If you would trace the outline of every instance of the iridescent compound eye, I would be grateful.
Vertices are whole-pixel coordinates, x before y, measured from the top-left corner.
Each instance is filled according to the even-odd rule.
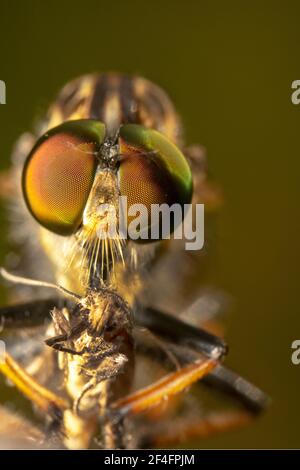
[[[151,214],[151,205],[156,204],[166,204],[171,207],[174,203],[182,206],[191,202],[192,194],[192,177],[190,168],[184,156],[178,148],[158,131],[133,124],[127,124],[120,127],[119,142],[120,146],[121,160],[119,172],[119,182],[121,195],[127,196],[127,201],[128,207],[134,204],[141,204],[145,205],[149,214]],[[148,230],[153,222],[149,216],[148,223],[148,228],[143,226],[142,230]],[[171,230],[175,229],[174,225]]]
[[[98,121],[88,120],[76,120],[67,122],[49,131],[39,139],[26,160],[23,171],[22,182],[23,192],[26,203],[32,215],[42,226],[55,233],[62,235],[69,235],[76,231],[82,220],[83,211],[93,183],[97,162],[95,155],[98,151],[105,135],[105,126]]]

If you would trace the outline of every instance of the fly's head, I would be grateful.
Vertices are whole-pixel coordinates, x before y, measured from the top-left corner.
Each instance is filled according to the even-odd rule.
[[[53,237],[57,246],[65,244],[70,252],[66,254],[77,261],[75,275],[81,277],[83,272],[90,287],[95,287],[95,283],[107,280],[114,270],[116,264],[129,264],[134,253],[160,239],[152,240],[151,235],[154,222],[152,206],[164,204],[170,207],[174,204],[184,205],[191,201],[192,193],[192,175],[186,159],[177,146],[158,131],[134,124],[123,124],[115,136],[107,135],[105,124],[96,120],[85,119],[66,122],[45,133],[37,142],[28,156],[23,169],[22,182],[23,194],[28,210],[41,227],[43,235],[49,238]],[[140,217],[136,225],[133,214],[141,216],[139,208],[141,204],[146,211],[146,217]]]

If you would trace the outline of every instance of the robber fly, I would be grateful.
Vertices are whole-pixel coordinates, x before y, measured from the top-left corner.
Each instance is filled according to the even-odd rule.
[[[99,229],[109,223],[110,213],[98,213],[99,204],[110,204],[117,210],[119,195],[126,195],[130,204],[178,204],[203,202],[212,209],[219,198],[207,178],[205,151],[201,146],[184,147],[180,119],[170,99],[162,89],[143,78],[110,73],[83,76],[65,86],[34,133],[21,135],[13,154],[13,168],[1,183],[11,197],[12,233],[22,248],[18,270],[13,274],[2,267],[2,277],[21,288],[14,291],[14,303],[1,309],[0,316],[4,330],[29,331],[27,342],[39,345],[29,353],[17,354],[9,342],[4,362],[0,364],[0,370],[35,406],[47,419],[43,429],[2,407],[1,412],[8,437],[11,423],[22,442],[29,437],[38,445],[79,449],[94,446],[105,448],[121,448],[169,445],[243,425],[264,408],[267,400],[265,394],[222,364],[227,348],[222,338],[203,328],[205,317],[216,298],[204,305],[196,301],[190,309],[179,300],[189,296],[182,289],[190,267],[196,267],[193,255],[184,251],[181,242],[173,238],[143,242],[131,239],[99,237]],[[207,388],[209,397],[216,390],[234,400],[238,407],[211,412],[196,394],[186,392],[192,384],[199,388]],[[45,345],[40,339],[40,331],[44,335]]]

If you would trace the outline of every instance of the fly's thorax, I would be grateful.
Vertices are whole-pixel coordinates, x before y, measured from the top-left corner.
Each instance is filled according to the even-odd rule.
[[[141,124],[146,127],[158,130],[175,143],[181,146],[181,124],[177,113],[169,97],[160,87],[145,79],[137,76],[129,76],[116,73],[103,73],[86,75],[78,78],[66,85],[62,90],[54,103],[50,108],[45,121],[40,131],[42,133],[68,120],[85,119],[95,119],[104,122],[110,135],[115,135],[121,125],[127,123]]]

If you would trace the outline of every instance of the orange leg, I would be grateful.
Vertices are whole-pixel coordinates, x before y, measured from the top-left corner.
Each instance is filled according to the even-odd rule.
[[[184,417],[178,417],[170,416],[163,422],[156,423],[152,421],[150,425],[142,426],[140,434],[140,447],[162,447],[171,445],[180,444],[186,440],[206,437],[245,426],[267,407],[269,401],[267,396],[255,386],[229,369],[225,367],[217,361],[215,367],[208,368],[207,373],[200,374],[197,380],[202,377],[201,382],[224,393],[235,398],[239,404],[243,405],[243,409],[233,410],[225,410],[208,413],[203,416],[196,417],[190,414]],[[151,386],[125,398],[114,404],[120,407],[122,411],[134,414],[147,409],[151,405],[160,403],[159,398],[164,396],[168,398],[174,394],[183,390],[184,386],[177,387],[178,380],[183,370],[187,370],[188,365],[179,371],[165,377]],[[199,360],[199,353],[192,349],[188,350],[178,345],[178,340],[176,345],[169,343],[166,346],[179,362],[184,364],[187,360],[192,362],[191,367],[195,366],[195,362]],[[145,339],[136,337],[138,351],[159,362],[163,359],[166,366],[165,358],[156,345],[145,343]],[[189,337],[191,340],[193,331],[188,329]],[[169,394],[168,385],[173,391]],[[176,379],[174,384],[171,378]]]
[[[0,363],[0,372],[6,377],[30,400],[39,407],[39,409],[45,412],[55,419],[60,419],[64,410],[68,408],[68,404],[66,400],[56,395],[46,388],[42,386],[29,375],[8,353],[5,353],[4,361]]]
[[[196,419],[173,419],[172,422],[164,423],[159,426],[155,426],[147,429],[141,437],[141,447],[146,448],[172,446],[177,444],[181,444],[185,441],[196,439],[202,439],[224,432],[240,428],[247,425],[255,417],[250,412],[242,410],[236,411],[223,411],[212,413],[202,418]]]
[[[192,363],[183,367],[178,371],[169,374],[164,377],[153,384],[116,401],[112,404],[111,409],[119,412],[120,416],[140,413],[148,409],[153,406],[159,405],[163,400],[181,392],[188,387],[205,376],[217,366],[218,362],[213,359],[199,359]]]

